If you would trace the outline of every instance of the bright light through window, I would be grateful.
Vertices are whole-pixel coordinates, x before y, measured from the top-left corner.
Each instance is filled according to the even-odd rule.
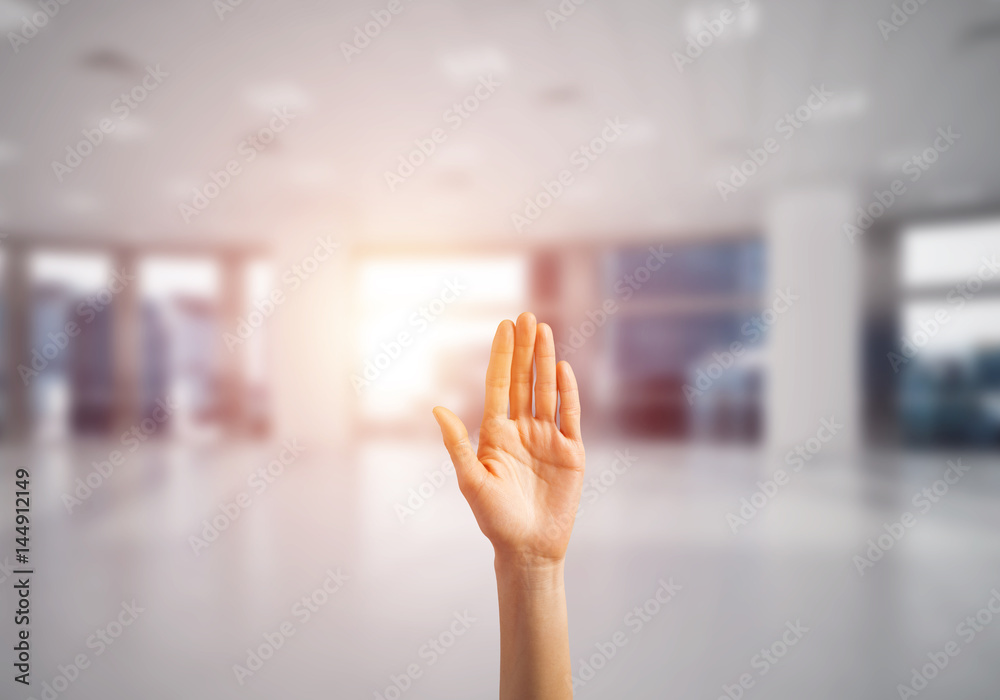
[[[987,349],[1000,347],[1000,300],[989,299],[969,303],[959,311],[947,303],[929,302],[913,302],[905,306],[903,316],[904,333],[908,339],[919,338],[922,342],[926,335],[926,343],[920,350],[928,360],[933,355],[957,356]],[[940,330],[931,334],[926,333],[929,324],[942,309],[948,313],[946,324],[938,324]]]
[[[983,259],[1000,255],[1000,218],[966,223],[915,227],[904,233],[902,240],[902,280],[905,287],[948,286],[961,282],[975,276],[983,265]]]
[[[523,299],[527,283],[527,266],[524,258],[511,256],[494,260],[478,258],[412,260],[408,259],[374,261],[364,265],[360,272],[360,295],[367,307],[384,306],[396,307],[400,301],[430,299],[438,295],[445,280],[459,280],[469,288],[461,294],[458,301],[462,304],[515,302]]]
[[[205,258],[178,258],[152,257],[142,261],[139,267],[140,290],[145,297],[162,301],[178,296],[206,298],[212,299],[218,297],[221,285],[219,266],[215,261]]]
[[[100,254],[88,254],[45,252],[39,252],[29,256],[29,274],[34,284],[58,286],[75,293],[89,292],[100,289],[108,283],[111,272],[111,263],[108,256]]]
[[[369,419],[400,420],[412,417],[431,400],[442,402],[450,397],[440,395],[453,390],[452,405],[461,410],[461,397],[469,382],[480,384],[494,330],[500,318],[515,318],[525,307],[528,285],[528,263],[522,256],[496,258],[410,259],[371,260],[359,268],[359,306],[361,315],[357,365],[358,377],[366,370],[378,376],[359,391],[362,414]],[[405,348],[395,347],[401,333],[407,334],[411,344]]]
[[[908,339],[918,338],[926,355],[966,355],[1000,346],[1000,302],[994,294],[1000,280],[986,263],[1000,262],[1000,218],[972,222],[916,227],[904,233],[902,241],[902,278],[905,286],[912,292],[923,290],[935,292],[929,297],[915,298],[904,305],[902,317],[903,331]],[[941,315],[946,319],[943,324],[934,319]]]

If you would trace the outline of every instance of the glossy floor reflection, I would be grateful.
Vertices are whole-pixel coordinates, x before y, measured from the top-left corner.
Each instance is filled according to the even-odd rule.
[[[377,442],[340,455],[307,448],[275,477],[250,480],[256,470],[280,456],[282,445],[233,447],[151,445],[135,454],[69,514],[62,499],[115,445],[3,449],[3,503],[13,504],[13,468],[30,467],[33,493],[32,685],[28,693],[4,673],[2,697],[38,697],[82,653],[89,663],[70,683],[56,682],[53,697],[74,699],[387,698],[462,700],[497,697],[498,630],[491,554],[444,463],[445,453],[435,442]],[[792,476],[735,535],[727,521],[778,465],[751,451],[668,447],[626,442],[588,446],[588,478],[600,478],[621,452],[631,463],[589,496],[574,533],[567,574],[575,675],[586,679],[577,698],[689,699],[694,698],[890,698],[952,640],[960,651],[919,693],[921,698],[996,698],[1000,627],[987,608],[1000,582],[1000,459],[987,455],[871,455],[857,462],[827,458]],[[861,577],[856,558],[909,510],[913,525]],[[948,461],[961,458],[971,469],[924,513],[911,500],[941,477]],[[12,639],[12,579],[4,572],[2,613],[5,639]],[[143,608],[135,622],[113,636],[123,603]],[[958,627],[983,608],[973,640]],[[226,526],[211,543],[204,522]],[[4,522],[11,527],[12,505],[2,509]],[[191,536],[207,540],[195,553]],[[251,647],[267,659],[247,659]],[[347,576],[339,590],[330,581]]]

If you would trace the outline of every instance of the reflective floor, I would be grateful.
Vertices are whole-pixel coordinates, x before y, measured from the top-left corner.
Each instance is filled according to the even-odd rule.
[[[341,455],[280,444],[231,447],[162,444],[144,446],[88,493],[77,484],[117,446],[95,443],[70,447],[1,448],[3,521],[11,533],[15,466],[30,467],[33,491],[31,633],[32,687],[17,686],[7,662],[3,698],[275,698],[485,699],[497,697],[498,628],[490,546],[478,531],[436,442],[378,442]],[[914,697],[899,687],[905,683],[923,698],[997,698],[1000,674],[1000,556],[1000,458],[973,454],[872,455],[852,461],[821,456],[781,485],[765,483],[780,464],[752,451],[673,447],[626,442],[588,447],[588,487],[570,551],[567,574],[574,668],[579,698],[771,698],[852,699]],[[13,542],[0,549],[4,647],[13,642]],[[944,482],[949,461],[963,465]]]

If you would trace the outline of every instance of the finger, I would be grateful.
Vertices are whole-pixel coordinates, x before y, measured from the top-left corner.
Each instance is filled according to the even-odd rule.
[[[560,430],[567,437],[574,440],[581,440],[580,423],[581,410],[577,383],[574,374],[568,362],[562,361],[557,364],[557,379],[560,404],[559,414],[560,418]]]
[[[451,411],[442,407],[434,407],[433,414],[438,423],[441,430],[444,443],[455,467],[460,488],[463,494],[468,494],[477,492],[487,472],[485,468],[478,459],[469,439],[468,433],[462,421]]]
[[[529,312],[525,312],[518,317],[516,325],[514,350],[511,371],[510,406],[510,414],[512,419],[531,416],[532,404],[533,359],[536,331],[536,318]]]
[[[514,325],[510,320],[505,320],[500,324],[494,338],[486,378],[486,395],[484,419],[491,418],[507,417],[511,366],[514,344]]]
[[[534,352],[535,358],[535,383],[534,387],[535,415],[536,419],[555,421],[556,416],[557,398],[556,363],[552,329],[546,323],[540,323],[537,328]]]

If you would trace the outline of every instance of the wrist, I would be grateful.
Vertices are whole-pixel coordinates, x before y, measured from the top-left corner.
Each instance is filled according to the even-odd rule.
[[[494,564],[498,582],[511,584],[521,588],[534,590],[561,589],[564,585],[564,557],[555,559],[522,552],[503,552],[496,549]]]

